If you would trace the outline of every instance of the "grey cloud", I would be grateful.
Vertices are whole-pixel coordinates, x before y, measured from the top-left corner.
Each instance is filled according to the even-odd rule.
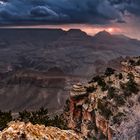
[[[137,16],[140,16],[140,0],[134,0],[133,3],[129,4],[126,5],[127,10],[131,13]]]
[[[98,12],[104,16],[105,18],[112,19],[117,19],[115,18],[120,19],[121,18],[120,14],[115,8],[110,5],[108,1],[105,1],[101,3],[98,7]]]
[[[33,7],[30,12],[30,14],[36,17],[47,17],[51,16],[54,17],[58,17],[57,13],[56,13],[47,7],[45,6],[35,6],[37,7]]]
[[[132,14],[136,16],[140,16],[140,0],[109,0],[112,5],[122,12],[124,12],[126,10]]]

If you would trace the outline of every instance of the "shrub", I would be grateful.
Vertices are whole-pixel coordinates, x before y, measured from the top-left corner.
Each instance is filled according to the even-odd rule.
[[[113,98],[117,105],[120,106],[124,105],[125,103],[125,101],[123,97],[119,95],[115,94],[114,98]]]
[[[55,116],[51,119],[49,119],[49,121],[48,125],[50,126],[57,127],[61,129],[66,129],[64,130],[68,129],[68,128],[65,121],[64,120],[63,116],[61,115],[57,115]]]
[[[114,87],[110,87],[108,90],[108,95],[111,100],[115,95],[115,88]]]
[[[105,71],[105,75],[108,76],[112,76],[110,75],[114,74],[115,70],[111,68],[107,68]]]
[[[108,86],[106,84],[101,87],[102,91],[106,91],[108,88]]]
[[[91,93],[95,91],[97,89],[93,86],[88,87],[86,89],[87,93]]]
[[[102,90],[103,91],[107,90],[107,86],[104,80],[105,79],[101,79],[98,81],[98,85],[101,86]]]
[[[137,66],[140,66],[140,58],[136,63]]]
[[[36,124],[42,124],[47,125],[48,123],[49,118],[48,115],[48,110],[43,108],[43,107],[38,110],[39,111],[32,112],[32,115],[30,119],[29,120],[31,123]]]
[[[123,78],[122,72],[121,74],[120,72],[118,76],[120,80]]]
[[[28,122],[30,117],[31,117],[31,112],[29,112],[25,110],[21,112],[19,112],[19,117],[21,121],[23,121]]]
[[[19,118],[17,118],[21,121],[27,122],[31,122],[33,124],[41,124],[47,126],[51,126],[58,127],[62,129],[66,129],[67,127],[63,118],[62,119],[62,115],[59,116],[57,115],[51,118],[48,116],[48,110],[43,108],[42,106],[38,111],[35,111],[29,112],[25,110],[25,111],[19,113]]]
[[[120,112],[118,112],[117,115],[113,116],[113,123],[116,124],[116,123],[119,124],[121,123],[123,117],[125,116],[124,113]]]
[[[128,75],[127,75],[129,80],[134,80],[134,76],[133,73],[128,73]]]
[[[127,97],[131,96],[133,94],[131,93],[137,94],[139,90],[137,83],[134,81],[134,75],[131,73],[129,73],[128,76],[129,81],[125,83],[120,83],[120,85],[124,93],[124,96]]]
[[[27,122],[31,122],[33,124],[40,124],[47,125],[49,117],[48,119],[48,110],[43,108],[42,106],[38,111],[35,111],[29,112],[25,110],[23,112],[19,112],[19,119],[22,121]]]
[[[132,93],[137,94],[139,90],[139,89],[137,84],[132,77],[129,77],[129,81],[124,85],[124,95],[127,97],[132,95]]]
[[[64,107],[64,112],[68,112],[70,109],[70,101],[71,100],[67,99]]]
[[[113,81],[110,80],[106,82],[110,85],[113,84]]]
[[[101,115],[102,115],[107,119],[109,119],[112,114],[112,113],[108,106],[107,107],[107,102],[104,102],[99,99],[98,101],[98,105],[97,105],[99,110],[100,110]]]
[[[0,111],[0,130],[5,129],[3,128],[7,127],[7,125],[11,120],[12,122],[12,118],[11,111],[7,112],[4,112]]]
[[[131,59],[130,58],[129,63],[130,65],[134,66],[135,65],[135,61]]]
[[[108,88],[108,87],[103,78],[99,76],[95,76],[92,80],[91,82],[97,82],[99,86],[101,86],[102,91],[106,91]]]
[[[98,82],[102,80],[103,79],[99,76],[95,76],[92,80],[94,82]]]

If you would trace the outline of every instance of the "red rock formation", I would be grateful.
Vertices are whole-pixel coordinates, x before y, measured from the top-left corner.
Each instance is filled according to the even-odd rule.
[[[88,136],[91,132],[89,131],[92,131],[88,128],[90,124],[95,124],[95,127],[101,131],[107,138],[108,136],[108,140],[112,140],[112,133],[111,129],[108,124],[108,121],[106,120],[98,114],[91,112],[88,111],[88,108],[83,108],[83,105],[87,98],[81,99],[82,100],[78,99],[70,98],[70,116],[67,121],[68,125],[69,128],[74,130],[79,131],[85,136]],[[76,106],[77,105],[79,106]]]
[[[122,71],[120,72],[115,71],[112,75],[109,76],[105,75],[94,77],[92,81],[85,85],[79,84],[73,86],[73,88],[70,93],[70,108],[68,114],[70,115],[65,117],[69,128],[79,131],[87,138],[91,138],[95,137],[100,140],[102,136],[105,136],[108,140],[112,140],[113,138],[113,134],[118,132],[118,128],[121,123],[126,120],[125,116],[127,116],[129,120],[129,112],[131,112],[132,107],[131,103],[129,103],[130,98],[135,101],[132,103],[138,106],[137,102],[139,102],[137,100],[139,96],[140,74],[140,68],[139,64],[137,65],[138,61],[140,64],[140,60],[138,57],[131,61],[134,63],[134,66],[130,64],[126,61],[122,62]],[[126,91],[127,93],[129,88],[130,92],[129,94],[131,95],[126,95]],[[129,79],[130,72],[133,79]],[[129,86],[133,86],[132,90]],[[138,88],[135,91],[134,88]],[[103,89],[106,88],[108,89]]]

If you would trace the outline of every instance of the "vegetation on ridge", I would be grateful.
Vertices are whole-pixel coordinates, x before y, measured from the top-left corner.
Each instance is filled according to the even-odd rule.
[[[56,115],[53,117],[49,117],[48,112],[48,110],[42,107],[39,110],[35,111],[29,111],[25,110],[21,112],[19,112],[19,115],[17,119],[16,120],[17,120],[22,121],[28,123],[26,122],[31,122],[33,124],[38,124],[48,126],[52,126],[57,127],[61,129],[67,129],[67,127],[62,116],[63,115]],[[7,124],[11,121],[14,121],[15,120],[14,118],[13,120],[12,115],[10,111],[8,112],[4,112],[0,111],[0,129],[3,130],[6,126],[7,128]]]

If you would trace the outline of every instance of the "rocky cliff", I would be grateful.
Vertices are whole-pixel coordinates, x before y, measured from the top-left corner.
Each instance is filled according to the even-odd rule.
[[[107,68],[104,74],[93,77],[92,80],[85,84],[79,83],[75,84],[70,92],[70,97],[67,101],[64,110],[63,117],[66,122],[67,126],[70,130],[62,130],[58,128],[54,127],[46,127],[42,125],[33,125],[30,123],[18,122],[13,122],[9,123],[8,127],[1,132],[0,133],[0,139],[5,140],[10,139],[10,140],[14,139],[35,140],[56,140],[80,140],[84,139],[89,140],[106,140],[104,139],[113,140],[140,140],[140,110],[139,112],[140,105],[140,57],[135,57],[133,58],[127,58],[121,61],[121,71],[116,71],[111,68]],[[24,76],[26,77],[26,73]]]
[[[57,140],[55,139],[60,140],[82,140],[82,138],[77,134],[74,131],[70,130],[62,130],[58,128],[52,127],[46,127],[42,125],[32,125],[31,123],[27,123],[27,124],[23,122],[10,122],[8,128],[7,128],[0,133],[0,139],[3,140]]]
[[[139,113],[140,104],[140,57],[136,57],[134,58],[127,58],[121,62],[122,67],[121,71],[118,72],[111,68],[107,68],[104,75],[96,76],[88,83],[83,85],[79,83],[73,86],[73,88],[70,93],[70,97],[66,104],[65,109],[64,115],[69,128],[82,133],[85,138],[92,139],[104,139],[113,140],[111,139],[118,140],[122,140],[133,139],[135,140],[140,139],[140,133],[139,135],[140,127],[140,111]]]

